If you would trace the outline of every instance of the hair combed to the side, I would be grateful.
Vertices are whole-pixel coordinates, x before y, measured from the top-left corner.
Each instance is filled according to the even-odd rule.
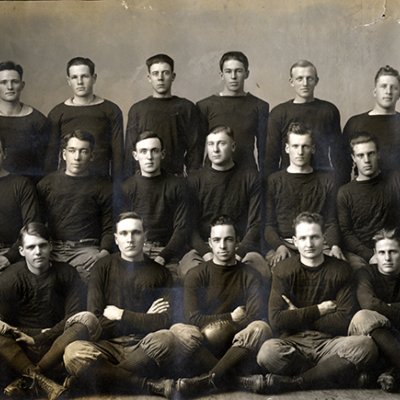
[[[293,222],[293,226],[295,230],[300,223],[306,222],[304,223],[314,223],[318,224],[323,232],[325,227],[324,224],[324,218],[320,214],[307,211],[304,211],[297,215]]]

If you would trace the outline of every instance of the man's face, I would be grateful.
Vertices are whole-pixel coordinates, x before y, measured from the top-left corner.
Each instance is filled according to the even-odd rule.
[[[295,231],[294,242],[302,258],[310,260],[318,259],[323,253],[324,243],[324,239],[322,231],[320,225],[316,223],[302,222],[296,226]]]
[[[32,272],[38,275],[44,272],[48,269],[50,265],[49,260],[51,250],[51,246],[49,242],[45,239],[41,237],[28,234],[23,235],[23,243],[19,248],[20,254],[24,257],[29,268]]]
[[[121,254],[122,259],[129,261],[140,261],[143,257],[143,248],[145,240],[145,234],[143,228],[142,222],[138,219],[130,218],[119,221],[116,228],[116,233],[114,233],[115,241],[118,247]]]
[[[305,102],[310,101],[314,99],[314,89],[318,82],[315,71],[313,67],[295,67],[292,71],[292,75],[289,81],[291,85],[294,89],[296,94],[296,99]]]
[[[376,146],[374,142],[371,141],[369,142],[357,144],[353,146],[353,150],[352,159],[356,164],[358,171],[358,180],[366,180],[371,179],[376,176],[379,172],[379,154],[377,150]]]
[[[384,239],[377,242],[375,246],[375,253],[378,266],[378,270],[385,275],[395,275],[400,273],[400,247],[399,243],[395,240],[391,239]]]
[[[93,152],[90,147],[90,142],[84,141],[74,137],[69,140],[67,146],[63,151],[63,158],[66,162],[66,174],[70,176],[82,176],[87,174],[90,163],[93,158]]]
[[[229,265],[235,263],[235,251],[237,243],[235,230],[232,225],[217,225],[213,227],[212,226],[209,240],[209,244],[213,253],[213,259],[214,263],[222,265]]]
[[[159,175],[161,170],[161,160],[165,157],[165,152],[161,148],[161,144],[159,138],[149,138],[139,141],[136,145],[136,150],[133,151],[133,155],[134,159],[138,161],[140,166],[141,174],[148,177],[155,176]]]
[[[314,151],[314,147],[311,136],[307,134],[303,135],[296,134],[291,132],[288,137],[288,143],[286,143],[285,148],[286,153],[289,154],[290,164],[300,168],[308,166],[311,164],[311,158]]]
[[[378,106],[384,110],[393,111],[395,110],[396,104],[399,99],[400,95],[400,84],[397,77],[388,75],[383,75],[378,78],[373,94],[374,93],[375,100]]]
[[[76,97],[88,97],[93,95],[93,88],[97,78],[96,74],[92,75],[88,66],[86,65],[74,65],[69,68],[69,75],[67,78],[68,83]]]
[[[152,86],[153,90],[153,97],[166,97],[171,95],[171,91],[172,83],[175,78],[175,73],[171,71],[171,66],[167,63],[162,62],[160,63],[156,63],[151,65],[148,75],[148,80]]]
[[[212,133],[207,136],[207,150],[208,156],[214,168],[223,167],[226,165],[230,165],[232,162],[233,153],[235,148],[235,143],[231,137],[224,132],[220,132],[218,133]]]
[[[0,100],[7,102],[14,102],[19,101],[21,94],[25,84],[21,79],[19,73],[14,70],[4,70],[0,72]]]
[[[233,95],[240,93],[244,91],[244,87],[245,81],[249,75],[249,71],[246,70],[242,62],[232,59],[224,62],[221,74],[221,77],[224,82],[225,88],[227,92]]]

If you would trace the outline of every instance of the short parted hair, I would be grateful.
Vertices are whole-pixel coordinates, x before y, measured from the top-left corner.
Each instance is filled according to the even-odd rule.
[[[227,215],[221,215],[219,216],[214,218],[211,222],[211,228],[215,226],[222,225],[230,225],[234,227],[236,233],[235,225],[231,217]]]
[[[400,247],[400,234],[399,229],[381,229],[374,235],[372,239],[373,239],[375,245],[380,241],[386,239],[393,240],[397,242]]]
[[[82,57],[75,57],[68,61],[66,69],[67,75],[68,76],[70,76],[69,71],[70,67],[72,66],[81,65],[85,65],[89,67],[89,70],[92,76],[95,72],[95,65],[91,59]]]
[[[232,129],[228,126],[222,126],[222,125],[214,128],[208,133],[211,134],[215,134],[223,132],[234,140],[234,133]]]
[[[247,57],[243,52],[237,51],[231,51],[224,53],[221,58],[219,64],[221,73],[222,71],[223,73],[223,66],[226,61],[231,60],[236,60],[240,62],[244,65],[245,70],[248,71],[249,66],[249,62]]]
[[[150,72],[150,69],[153,64],[160,63],[167,63],[171,68],[171,72],[175,71],[174,70],[174,60],[169,56],[165,54],[157,54],[153,56],[148,58],[146,61],[146,65],[148,69],[148,72]]]
[[[309,223],[314,223],[318,224],[321,228],[321,230],[323,233],[325,228],[324,224],[324,220],[321,214],[305,211],[297,215],[293,222],[293,227],[295,231],[297,229],[296,228],[299,224],[304,222]]]
[[[161,144],[161,150],[165,149],[164,148],[164,144],[162,138],[154,132],[152,131],[144,131],[138,135],[137,139],[134,144],[134,148],[136,151],[136,147],[139,142],[144,140],[146,139],[155,138],[159,140]]]
[[[350,141],[351,153],[354,154],[354,146],[358,144],[366,143],[371,142],[375,143],[375,145],[378,152],[379,150],[379,144],[378,140],[376,136],[368,132],[357,132],[352,135],[351,134]]]
[[[25,224],[21,229],[19,233],[19,241],[20,245],[23,245],[23,241],[24,237],[28,234],[33,236],[40,237],[46,240],[46,241],[50,241],[50,235],[48,230],[46,226],[43,224],[39,222],[32,222]]]
[[[376,84],[380,76],[386,76],[384,75],[392,76],[396,77],[400,84],[400,76],[398,70],[395,69],[388,65],[384,66],[386,67],[381,67],[377,72],[374,79],[375,83]]]
[[[285,136],[285,143],[289,143],[289,138],[290,134],[304,135],[308,135],[311,137],[312,143],[314,143],[314,139],[313,137],[312,130],[308,128],[303,124],[299,122],[291,122],[289,126]]]
[[[305,68],[309,67],[313,68],[315,72],[316,80],[318,80],[319,79],[317,70],[314,64],[307,60],[301,59],[303,60],[299,60],[293,64],[290,68],[290,77],[293,77],[293,69],[298,67]]]
[[[136,212],[132,211],[126,211],[128,212],[123,212],[119,214],[115,223],[114,230],[115,228],[115,232],[117,232],[117,227],[120,221],[127,219],[136,219],[142,222],[143,230],[145,231],[144,227],[144,223],[142,218]]]
[[[14,70],[19,74],[21,81],[23,77],[23,70],[22,66],[12,61],[7,61],[3,62],[0,62],[0,71],[9,70]]]
[[[68,145],[69,140],[73,138],[80,139],[78,140],[89,142],[90,148],[90,150],[93,150],[95,146],[95,139],[93,135],[90,132],[77,129],[63,136],[62,141],[62,149],[66,149]]]

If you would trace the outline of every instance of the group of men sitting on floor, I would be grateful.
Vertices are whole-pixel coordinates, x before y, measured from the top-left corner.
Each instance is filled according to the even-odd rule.
[[[294,390],[364,386],[366,373],[371,373],[384,390],[397,391],[400,347],[399,321],[400,295],[400,238],[395,231],[381,230],[373,237],[376,263],[353,271],[347,262],[324,254],[324,221],[318,213],[302,212],[295,218],[293,242],[299,253],[277,264],[273,272],[272,287],[254,268],[237,260],[238,237],[232,220],[226,216],[217,217],[212,223],[209,241],[212,257],[188,272],[184,282],[184,322],[175,322],[180,304],[173,291],[171,272],[144,254],[145,228],[139,215],[131,211],[120,214],[115,225],[114,238],[119,251],[101,258],[91,270],[86,299],[83,282],[74,268],[65,262],[49,261],[52,245],[48,231],[42,223],[31,222],[21,229],[19,251],[24,259],[8,268],[0,277],[0,357],[2,361],[2,377],[16,377],[3,391],[11,397],[30,396],[38,387],[50,399],[57,399],[69,393],[147,393],[172,398],[186,398],[218,390],[239,390],[268,394]],[[65,376],[63,386],[56,382]]]
[[[400,176],[396,169],[398,141],[396,103],[400,96],[400,76],[392,67],[380,68],[375,80],[375,109],[350,119],[341,135],[339,113],[334,104],[313,98],[318,79],[316,68],[308,61],[298,61],[290,70],[290,82],[296,93],[295,99],[277,106],[268,117],[268,104],[243,90],[249,73],[247,57],[238,51],[224,54],[220,62],[224,91],[194,104],[170,93],[175,77],[173,59],[159,54],[146,61],[154,95],[131,106],[124,149],[121,112],[116,105],[93,94],[96,77],[92,61],[77,56],[67,64],[68,82],[75,95],[50,111],[48,121],[31,107],[20,102],[23,68],[11,62],[0,63],[0,316],[0,357],[5,395],[27,397],[39,389],[51,400],[71,394],[114,391],[188,397],[217,390],[235,389],[267,394],[314,388],[364,386],[368,374],[387,391],[398,390],[400,342],[400,240],[397,233],[400,205]],[[183,286],[183,304],[179,294]]]

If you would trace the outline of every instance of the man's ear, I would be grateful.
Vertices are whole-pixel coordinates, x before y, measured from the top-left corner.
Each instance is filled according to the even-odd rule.
[[[290,148],[288,143],[285,143],[285,151],[288,155],[289,153],[289,148]]]
[[[298,243],[297,238],[296,236],[292,236],[293,242],[297,249],[298,245],[297,247]]]
[[[245,74],[245,79],[247,79],[248,78],[250,74],[250,70],[247,70]]]
[[[166,155],[166,151],[167,150],[163,149],[160,154],[161,154],[161,159],[164,159]]]
[[[66,159],[66,149],[63,149],[62,152],[62,157],[65,162]]]
[[[25,257],[25,254],[23,246],[19,246],[19,252],[22,257]]]
[[[134,149],[132,152],[132,156],[137,162],[138,160],[138,155],[136,151]]]
[[[314,154],[315,152],[315,147],[314,143],[311,147],[311,153]]]
[[[172,74],[172,81],[174,81],[176,77],[176,73],[174,71]]]

